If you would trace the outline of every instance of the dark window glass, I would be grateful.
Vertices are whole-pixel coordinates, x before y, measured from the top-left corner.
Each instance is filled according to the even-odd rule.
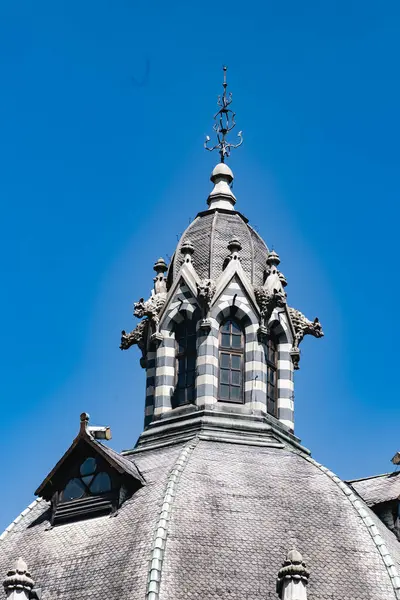
[[[66,486],[63,492],[63,501],[69,501],[74,500],[82,497],[85,493],[86,488],[82,481],[78,478],[74,478],[69,481]]]
[[[108,473],[100,470],[97,462],[95,458],[89,457],[81,464],[78,473],[80,476],[71,478],[60,495],[60,502],[66,502],[89,496],[94,496],[112,491],[112,484],[111,479]]]
[[[220,332],[219,372],[219,399],[225,401],[236,402],[240,403],[243,402],[243,389],[242,378],[244,347],[244,338],[243,333],[238,324],[232,320],[228,320],[221,325]]]
[[[267,377],[267,412],[273,416],[277,416],[277,347],[274,338],[270,336],[268,339],[266,346]]]
[[[93,474],[95,471],[97,466],[96,459],[92,457],[88,457],[81,466],[80,469],[80,473],[82,476],[87,475]]]
[[[176,347],[176,384],[172,403],[174,408],[194,401],[195,378],[196,370],[196,333],[195,322],[186,318],[183,322],[178,325],[175,331]]]
[[[99,494],[111,491],[111,480],[107,472],[98,473],[90,486],[90,490],[92,494]]]

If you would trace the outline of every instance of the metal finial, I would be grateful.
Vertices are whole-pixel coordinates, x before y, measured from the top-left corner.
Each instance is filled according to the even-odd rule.
[[[227,67],[224,65],[223,70],[224,75],[223,82],[223,94],[218,96],[218,101],[217,103],[220,108],[218,112],[214,116],[215,123],[213,128],[216,133],[218,143],[212,147],[207,147],[211,137],[207,136],[204,145],[205,149],[211,151],[218,149],[221,158],[221,162],[225,162],[225,157],[229,157],[231,148],[238,148],[243,142],[242,131],[239,131],[238,136],[240,140],[237,144],[227,142],[226,136],[235,126],[235,114],[232,110],[228,108],[232,101],[232,93],[227,94],[227,84],[226,77]]]

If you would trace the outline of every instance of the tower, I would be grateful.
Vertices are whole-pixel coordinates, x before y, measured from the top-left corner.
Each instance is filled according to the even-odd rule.
[[[230,434],[257,436],[262,431],[272,431],[278,436],[292,435],[294,430],[294,385],[293,370],[298,369],[300,354],[299,345],[306,333],[320,338],[323,334],[319,320],[310,321],[287,303],[286,278],[279,269],[280,260],[276,251],[271,251],[243,214],[236,209],[236,199],[232,191],[233,173],[226,162],[231,150],[241,145],[243,140],[241,131],[237,145],[228,141],[228,135],[235,126],[235,113],[231,110],[232,94],[227,91],[226,70],[224,66],[223,94],[218,98],[219,109],[214,118],[217,143],[210,149],[208,135],[205,144],[206,150],[219,150],[220,160],[211,173],[212,188],[204,207],[182,235],[169,265],[161,258],[155,264],[154,287],[148,300],[141,299],[134,304],[134,315],[142,319],[131,333],[122,332],[121,348],[126,349],[137,343],[142,353],[141,365],[146,369],[145,431],[139,441],[139,446],[152,439],[169,438],[172,431],[187,435],[203,429],[219,431],[226,426]]]

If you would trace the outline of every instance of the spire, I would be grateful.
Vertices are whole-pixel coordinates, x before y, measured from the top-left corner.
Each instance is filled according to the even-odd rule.
[[[218,149],[221,159],[221,163],[225,163],[225,157],[229,157],[231,148],[236,148],[241,145],[243,141],[242,136],[242,131],[239,131],[238,136],[240,141],[236,144],[229,143],[226,139],[227,134],[235,127],[235,114],[229,107],[232,101],[232,93],[227,94],[227,85],[226,76],[227,68],[225,65],[223,68],[224,77],[223,84],[223,94],[218,97],[218,101],[217,103],[220,109],[214,116],[215,123],[213,128],[216,133],[217,140],[217,144],[210,148],[208,147],[208,143],[211,137],[207,136],[204,146],[207,150],[212,151]]]

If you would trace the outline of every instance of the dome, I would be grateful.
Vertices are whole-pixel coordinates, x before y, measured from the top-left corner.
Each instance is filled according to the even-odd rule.
[[[0,563],[8,600],[87,600],[101,597],[110,600],[246,600],[252,598],[294,600],[309,600],[400,600],[400,503],[397,484],[392,477],[346,483],[313,459],[294,432],[295,396],[294,371],[299,369],[300,345],[305,336],[324,337],[319,318],[310,319],[289,305],[277,252],[269,252],[264,242],[235,207],[236,199],[232,192],[233,173],[223,160],[239,145],[226,141],[226,135],[234,126],[224,67],[224,92],[216,128],[221,161],[210,175],[214,186],[207,200],[208,209],[199,213],[181,237],[168,270],[163,258],[156,260],[150,297],[134,302],[134,317],[141,319],[131,332],[121,331],[121,351],[137,345],[142,355],[139,362],[145,371],[144,428],[134,449],[118,453],[105,443],[112,438],[109,427],[89,425],[89,414],[81,413],[78,435],[35,492],[38,497],[0,536]]]
[[[242,266],[246,274],[253,285],[263,285],[268,249],[265,243],[256,231],[248,224],[248,220],[240,213],[233,210],[229,211],[222,209],[213,209],[199,213],[183,234],[178,244],[169,273],[169,282],[174,281],[183,263],[184,259],[181,249],[183,244],[188,240],[194,245],[193,264],[200,277],[215,280],[222,274],[224,261],[229,254],[228,244],[234,237],[239,241],[242,247],[240,254]]]
[[[295,448],[291,443],[277,444],[265,439],[263,445],[237,444],[203,440],[200,435],[188,441],[125,455],[138,467],[146,482],[121,508],[115,517],[105,516],[50,528],[49,504],[43,500],[36,501],[8,529],[1,543],[0,567],[5,575],[13,560],[23,553],[32,577],[41,589],[43,600],[83,600],[95,597],[123,600],[188,599],[212,600],[224,596],[239,600],[252,597],[277,598],[275,590],[277,575],[288,552],[294,549],[300,551],[310,573],[308,592],[311,599],[395,600],[393,571],[400,561],[400,547],[395,537],[348,487],[330,472],[313,461],[306,452]]]

